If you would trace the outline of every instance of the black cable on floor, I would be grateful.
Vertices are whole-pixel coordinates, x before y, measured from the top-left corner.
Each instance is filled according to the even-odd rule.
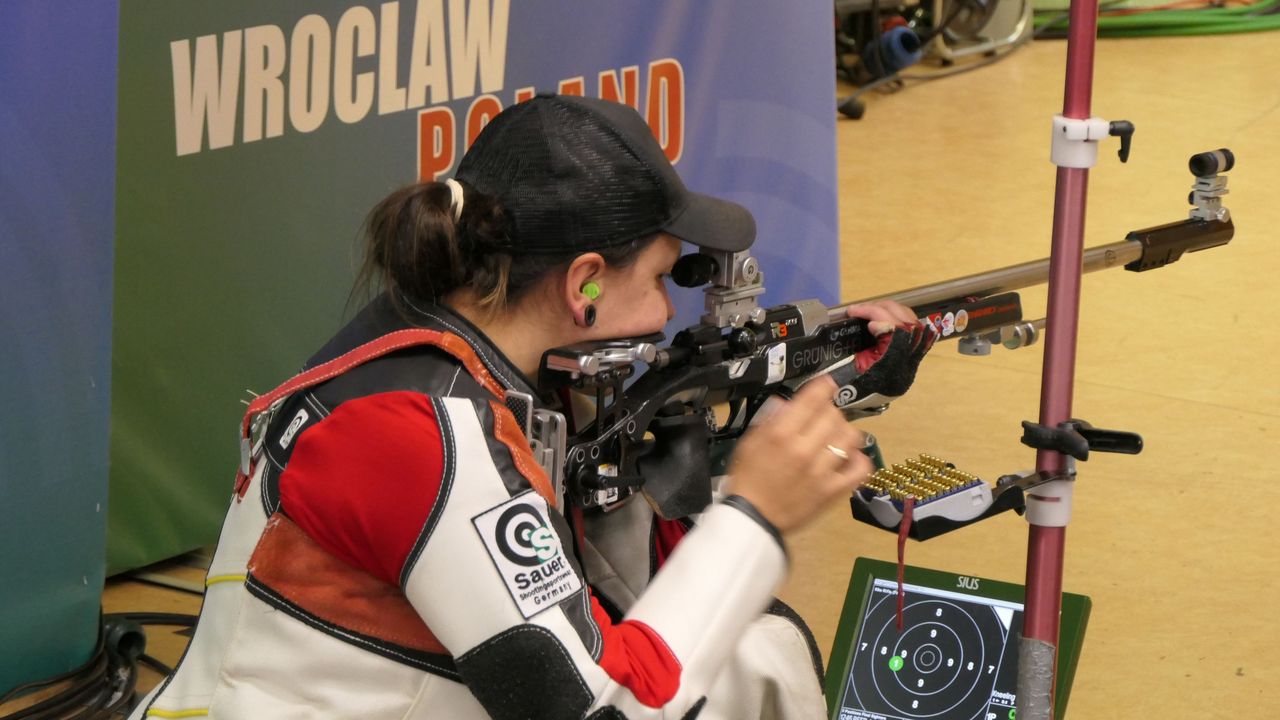
[[[104,653],[95,658],[95,669],[94,673],[53,696],[33,705],[3,717],[3,720],[25,720],[29,718],[49,718],[58,717],[74,709],[85,705],[108,684],[107,664]]]
[[[98,640],[88,660],[80,666],[66,672],[48,678],[27,682],[10,689],[0,696],[0,705],[28,692],[70,680],[77,679],[82,675],[90,673],[94,664],[103,650],[103,638],[100,632]],[[0,720],[7,720],[6,716]]]
[[[139,672],[136,661],[127,666],[126,674],[123,686],[119,689],[114,701],[109,703],[100,714],[85,717],[104,718],[108,719],[117,714],[129,714],[138,700],[136,690]]]
[[[29,692],[65,683],[70,683],[53,695],[25,708],[0,717],[0,720],[108,720],[130,712],[137,701],[138,663],[146,664],[166,676],[173,674],[172,668],[140,650],[145,646],[145,637],[138,639],[142,631],[137,625],[152,625],[190,627],[195,625],[198,616],[188,614],[152,612],[101,614],[97,641],[88,660],[77,668],[43,679],[21,684],[0,695],[0,705]],[[126,643],[120,631],[123,623],[125,634],[132,634],[132,642]],[[136,624],[130,629],[128,623]]]

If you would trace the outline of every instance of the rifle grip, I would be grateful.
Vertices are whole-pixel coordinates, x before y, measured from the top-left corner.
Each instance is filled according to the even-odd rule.
[[[648,430],[655,436],[652,448],[637,460],[637,466],[644,479],[643,490],[660,516],[666,519],[676,519],[702,512],[712,501],[710,470],[710,434],[704,417],[697,413],[655,418]]]

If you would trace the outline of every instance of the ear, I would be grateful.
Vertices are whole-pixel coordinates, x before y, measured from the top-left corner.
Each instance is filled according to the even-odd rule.
[[[576,320],[580,321],[584,314],[585,308],[594,301],[582,292],[583,287],[589,280],[600,284],[607,266],[601,254],[592,252],[577,256],[569,265],[563,277],[564,283],[561,289],[561,300],[571,312]]]

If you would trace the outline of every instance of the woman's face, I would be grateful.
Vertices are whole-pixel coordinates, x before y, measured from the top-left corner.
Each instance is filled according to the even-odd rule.
[[[669,274],[681,253],[681,240],[664,233],[642,251],[633,263],[623,268],[607,268],[598,282],[601,293],[595,304],[597,308],[597,322],[590,330],[591,337],[600,339],[634,337],[660,332],[675,313],[668,291]]]

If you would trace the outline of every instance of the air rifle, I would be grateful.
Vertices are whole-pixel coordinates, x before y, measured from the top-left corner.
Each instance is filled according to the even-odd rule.
[[[569,435],[562,414],[533,409],[531,397],[509,397],[508,404],[529,424],[535,452],[565,502],[585,507],[610,507],[643,487],[646,494],[663,517],[681,517],[701,511],[711,501],[712,447],[740,436],[769,397],[787,397],[810,378],[827,372],[839,380],[854,354],[874,343],[864,320],[846,317],[846,304],[830,308],[814,299],[761,308],[756,300],[764,291],[764,275],[751,253],[705,251],[681,257],[671,275],[683,287],[704,287],[706,312],[698,323],[676,334],[668,346],[660,346],[663,335],[581,344],[546,352],[538,380],[543,391],[567,388],[595,394],[595,419]],[[885,469],[874,446],[866,448],[880,470],[851,500],[855,518],[896,533],[907,495],[916,503],[909,536],[923,540],[1011,509],[1022,512],[1025,492],[1054,479],[1041,473],[1004,474],[994,486],[929,456]],[[957,340],[960,353],[985,356],[997,344],[1013,350],[1036,343],[1046,321],[1025,319],[1017,290],[1048,282],[1050,261],[1043,259],[862,300],[892,299],[908,307],[936,329],[940,341]],[[1129,233],[1125,239],[1084,252],[1084,273],[1119,267],[1141,273],[1176,262],[1186,253],[1225,245],[1235,231],[1222,199],[1234,157],[1226,149],[1195,155],[1190,164],[1196,179],[1190,198],[1193,208],[1186,219]],[[1024,444],[1053,449],[1083,461],[1093,451],[1137,453],[1142,439],[1135,434],[1094,428],[1080,420],[1051,429],[1024,422]],[[868,406],[844,383],[833,400],[850,419],[884,412],[888,405]],[[715,408],[728,408],[727,419],[720,421]]]

